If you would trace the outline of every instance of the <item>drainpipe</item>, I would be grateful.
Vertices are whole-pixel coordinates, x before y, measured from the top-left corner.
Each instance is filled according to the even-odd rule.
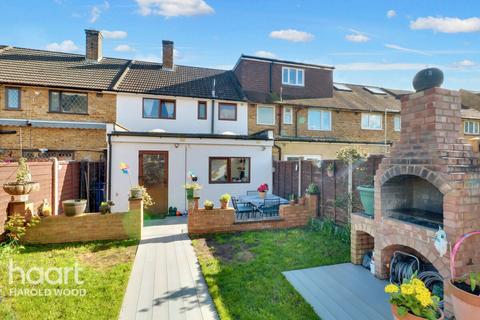
[[[108,134],[108,181],[107,185],[108,193],[108,200],[111,200],[111,176],[112,168],[111,170],[112,164],[112,151],[111,134]]]
[[[397,110],[394,110],[386,108],[384,112],[384,151],[386,155],[388,147],[387,141],[388,117],[388,112],[393,112]]]
[[[298,112],[304,108],[302,107],[298,107],[300,108],[295,108],[295,137],[298,137]]]
[[[214,121],[215,123],[215,116],[214,118],[215,112],[215,101],[213,98],[211,101],[211,130],[211,134],[214,134],[215,128]]]
[[[278,150],[279,158],[280,162],[282,159],[282,151],[281,147],[277,145],[274,143],[273,147],[277,149]]]

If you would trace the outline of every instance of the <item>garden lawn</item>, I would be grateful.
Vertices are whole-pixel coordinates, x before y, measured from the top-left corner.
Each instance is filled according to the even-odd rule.
[[[221,319],[319,319],[313,309],[288,282],[281,272],[285,271],[348,262],[350,258],[350,247],[349,242],[323,232],[313,230],[309,228],[297,228],[282,230],[247,232],[234,234],[218,234],[203,238],[194,239],[193,243],[205,278]]]
[[[119,314],[124,294],[128,281],[138,242],[137,240],[125,240],[53,245],[30,245],[19,251],[10,251],[0,247],[0,319],[97,319],[117,319]],[[80,268],[79,279],[84,284],[75,284],[73,271],[69,273],[68,284],[22,284],[20,272],[14,272],[13,284],[9,284],[9,264],[10,258],[15,267],[21,267],[26,271],[33,267],[45,268],[54,267],[74,267],[76,262]],[[56,296],[55,289],[84,289],[86,292],[85,296]],[[21,289],[37,289],[44,292],[51,290],[51,296],[26,296],[18,295]],[[33,280],[39,279],[39,273],[35,271],[31,274]],[[50,273],[53,280],[58,279],[58,273]],[[16,289],[17,294],[11,292]]]

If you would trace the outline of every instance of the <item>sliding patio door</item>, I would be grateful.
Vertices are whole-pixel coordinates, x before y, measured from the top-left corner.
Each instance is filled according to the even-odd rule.
[[[152,207],[148,209],[148,213],[158,215],[163,215],[168,213],[168,151],[139,151],[139,183],[145,187],[155,203]]]

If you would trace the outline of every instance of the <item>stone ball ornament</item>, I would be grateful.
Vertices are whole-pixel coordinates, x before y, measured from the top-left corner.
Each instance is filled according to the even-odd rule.
[[[427,68],[420,71],[416,74],[413,80],[413,86],[416,91],[417,92],[421,91],[435,87],[439,87],[442,85],[444,78],[443,72],[440,69],[432,67],[434,68]]]

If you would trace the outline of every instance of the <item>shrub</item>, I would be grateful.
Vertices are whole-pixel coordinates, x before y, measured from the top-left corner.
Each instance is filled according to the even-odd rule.
[[[306,191],[306,193],[311,194],[317,194],[319,193],[319,189],[318,187],[315,183],[311,183],[308,187]]]
[[[33,216],[30,222],[26,222],[25,217],[17,213],[12,214],[6,222],[4,227],[8,241],[13,244],[18,244],[21,238],[25,235],[27,228],[35,225],[39,223],[40,219],[38,216]]]

